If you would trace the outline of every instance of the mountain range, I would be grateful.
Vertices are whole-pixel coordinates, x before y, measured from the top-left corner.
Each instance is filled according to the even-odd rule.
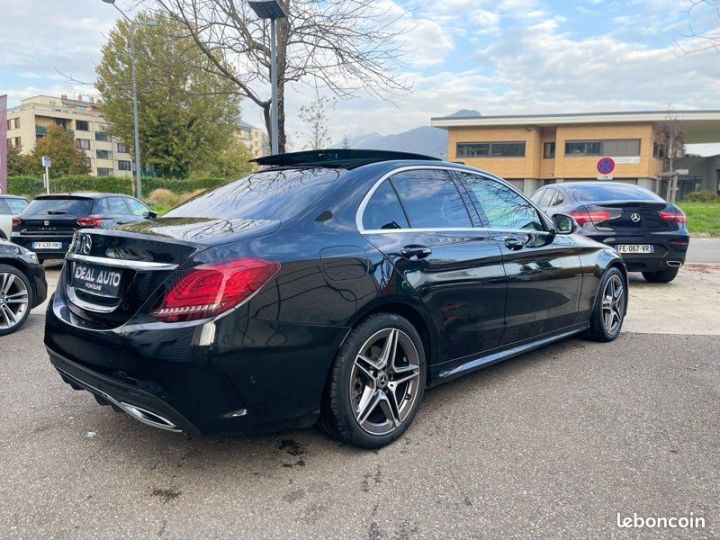
[[[350,148],[370,149],[409,152],[433,156],[445,159],[447,155],[447,130],[426,126],[421,126],[400,133],[389,135],[382,135],[376,132],[348,137],[347,142]],[[449,116],[480,116],[479,111],[463,109]],[[336,148],[343,144],[335,144]]]

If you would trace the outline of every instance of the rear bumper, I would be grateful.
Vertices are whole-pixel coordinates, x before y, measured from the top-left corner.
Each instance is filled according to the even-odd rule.
[[[599,242],[607,244],[614,248],[622,244],[648,244],[653,246],[654,250],[653,254],[621,254],[629,272],[654,272],[682,266],[685,262],[689,243],[689,235],[675,233],[654,233],[643,235],[611,235],[611,233],[595,234],[587,234],[585,235]]]
[[[28,270],[32,283],[35,295],[34,296],[34,301],[32,307],[36,307],[42,303],[47,299],[48,289],[44,268],[39,264],[28,265]]]
[[[348,329],[343,328],[283,324],[257,320],[235,313],[206,324],[187,326],[160,323],[102,331],[81,329],[63,319],[69,314],[55,294],[47,313],[45,341],[52,363],[69,384],[89,391],[128,413],[125,404],[166,420],[178,429],[192,434],[219,435],[273,430],[311,426],[319,416],[326,379],[338,348]]]
[[[50,235],[46,236],[40,235],[31,235],[13,232],[11,239],[12,242],[36,253],[41,260],[46,259],[63,259],[73,239],[73,235]],[[46,250],[42,249],[37,249],[33,247],[34,242],[61,242],[63,246],[59,249]]]

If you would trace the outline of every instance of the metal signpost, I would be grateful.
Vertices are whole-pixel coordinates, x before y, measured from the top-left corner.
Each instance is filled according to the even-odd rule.
[[[277,78],[276,23],[277,19],[286,18],[287,16],[281,4],[276,0],[265,0],[263,1],[248,1],[249,5],[260,19],[266,20],[270,20],[271,26],[271,91],[272,95],[271,100],[271,154],[275,155],[279,153],[278,130]]]
[[[49,170],[52,164],[52,159],[48,156],[42,156],[41,161],[42,165],[45,169],[43,181],[44,181],[44,186],[46,190],[46,194],[50,194],[50,181]]]
[[[7,137],[7,95],[0,95],[0,193],[7,193],[7,164],[8,148],[6,143]]]

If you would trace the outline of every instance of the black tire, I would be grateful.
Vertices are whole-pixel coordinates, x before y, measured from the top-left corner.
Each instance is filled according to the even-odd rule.
[[[413,325],[403,317],[388,313],[370,315],[353,329],[338,352],[330,375],[321,417],[321,425],[331,436],[346,443],[365,448],[379,448],[391,443],[402,435],[412,422],[421,404],[427,379],[426,359],[422,339]],[[398,352],[398,362],[392,361],[393,367],[397,364],[398,374],[391,365],[379,370],[372,369],[364,370],[369,364],[357,365],[359,353],[371,350],[382,352],[372,360],[379,361],[388,339],[381,336],[388,331],[390,336],[395,335],[395,347]],[[366,391],[375,392],[367,395],[376,396],[381,392],[387,397],[374,408],[364,421],[357,417]],[[399,424],[388,418],[389,427],[382,427],[383,423],[373,423],[385,416],[386,404],[393,412],[393,417]],[[399,381],[404,377],[412,377],[411,382],[402,382],[394,387],[395,381]],[[369,397],[365,410],[369,410],[374,397]],[[383,343],[383,346],[371,347],[367,343]],[[403,396],[398,406],[398,396],[401,392]],[[368,432],[368,425],[372,430],[378,433]],[[382,429],[392,429],[385,434]],[[372,342],[378,336],[380,341]],[[360,392],[360,402],[356,403]],[[412,399],[409,405],[404,404]]]
[[[0,312],[0,336],[8,335],[20,329],[26,322],[34,302],[34,293],[30,282],[23,272],[12,266],[0,264],[0,278],[4,275],[12,274],[24,284],[27,295],[27,305],[18,320],[9,327],[4,327],[7,321]],[[3,291],[0,288],[0,304],[2,303],[2,295]],[[1,286],[4,280],[0,279],[0,286]],[[0,306],[0,311],[5,308]]]
[[[652,283],[668,283],[674,280],[678,273],[679,268],[669,268],[664,270],[653,272],[644,272],[642,273],[645,280]]]
[[[614,267],[606,271],[601,281],[594,304],[593,310],[590,319],[590,328],[585,332],[584,336],[589,339],[600,342],[609,342],[615,340],[620,333],[624,320],[627,303],[627,281],[621,271]],[[610,318],[617,323],[608,326],[606,317],[609,309],[612,314],[613,308],[608,308],[605,299],[610,280],[615,284],[622,283],[622,297],[614,309],[616,314]]]

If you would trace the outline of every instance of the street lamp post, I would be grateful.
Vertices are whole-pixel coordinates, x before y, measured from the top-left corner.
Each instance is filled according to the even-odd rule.
[[[277,19],[288,17],[281,4],[276,0],[263,0],[261,1],[248,1],[249,5],[260,19],[271,20],[271,90],[272,94],[271,101],[271,154],[275,155],[279,153],[278,132],[277,76],[277,64],[276,23]]]
[[[136,64],[135,37],[137,23],[126,14],[115,4],[115,0],[101,0],[104,2],[112,5],[130,24],[130,44],[131,66],[131,74],[133,113],[134,145],[137,193],[138,200],[142,198],[142,182],[141,159],[141,152],[139,138],[138,106],[137,91]]]

